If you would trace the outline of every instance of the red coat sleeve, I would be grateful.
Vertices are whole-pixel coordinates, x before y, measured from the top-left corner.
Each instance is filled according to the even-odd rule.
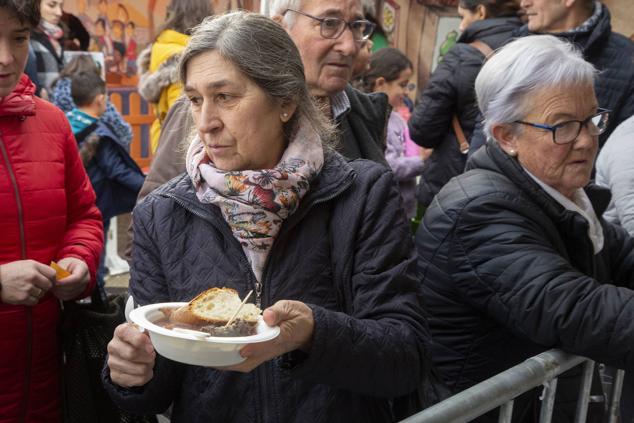
[[[67,207],[66,230],[61,248],[58,253],[58,259],[66,257],[73,257],[83,260],[88,266],[91,276],[89,285],[81,297],[87,296],[95,286],[95,277],[100,255],[103,249],[104,241],[102,216],[96,205],[96,196],[79,156],[76,142],[68,124],[66,122],[66,132],[64,149],[65,153],[65,186]]]

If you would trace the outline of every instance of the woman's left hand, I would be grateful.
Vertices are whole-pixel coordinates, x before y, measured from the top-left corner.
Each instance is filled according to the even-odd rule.
[[[288,352],[299,349],[308,351],[311,345],[314,327],[313,310],[305,304],[298,301],[282,300],[263,311],[263,318],[266,324],[270,326],[280,325],[280,335],[271,341],[246,345],[241,349],[240,354],[247,359],[240,364],[220,369],[242,372],[249,372],[264,362]]]
[[[58,261],[58,264],[63,268],[69,271],[71,275],[57,281],[51,290],[56,297],[61,300],[66,301],[72,300],[78,297],[86,288],[89,282],[90,278],[89,270],[87,264],[83,261],[74,257],[67,257]]]

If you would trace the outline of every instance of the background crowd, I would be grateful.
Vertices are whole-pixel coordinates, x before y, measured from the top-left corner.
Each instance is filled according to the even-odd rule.
[[[615,368],[634,370],[634,163],[634,42],[611,30],[609,9],[598,0],[459,0],[460,34],[415,99],[411,98],[413,63],[401,50],[381,45],[375,10],[358,0],[270,0],[268,17],[242,11],[215,16],[208,0],[173,0],[167,7],[165,24],[138,58],[119,46],[119,65],[139,72],[138,92],[153,106],[156,119],[149,132],[154,160],[146,176],[129,154],[132,129],[109,99],[102,67],[87,55],[64,60],[65,51],[89,48],[80,20],[70,20],[61,0],[0,1],[0,310],[0,321],[6,329],[0,352],[0,422],[62,422],[63,360],[59,329],[66,301],[106,302],[104,244],[111,218],[134,210],[127,252],[131,268],[129,293],[137,305],[188,300],[210,287],[232,287],[243,296],[251,290],[267,324],[281,326],[279,338],[241,349],[245,362],[228,368],[204,368],[175,362],[157,354],[148,335],[123,322],[110,336],[99,384],[116,407],[138,416],[168,413],[173,421],[394,422],[472,386],[546,349],[555,348],[590,358],[608,366],[595,380],[606,380]],[[572,370],[560,378],[555,422],[573,421],[580,374]],[[539,392],[533,389],[515,402],[514,422],[534,422],[539,412]],[[622,401],[622,421],[634,421],[632,403]],[[602,407],[591,407],[589,421],[601,421]],[[624,396],[634,394],[634,380],[626,376]],[[55,272],[53,261],[71,273],[66,278]],[[605,394],[597,381],[592,394]],[[491,413],[480,421],[497,421]]]

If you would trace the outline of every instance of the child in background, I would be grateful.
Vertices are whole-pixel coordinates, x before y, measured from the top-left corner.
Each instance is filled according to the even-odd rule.
[[[97,206],[102,214],[105,235],[108,230],[110,219],[115,216],[132,211],[138,194],[144,181],[144,176],[141,170],[130,156],[110,125],[99,118],[105,113],[107,101],[106,84],[96,72],[81,72],[71,76],[71,94],[76,107],[66,114],[71,126],[79,147],[81,156],[97,197]],[[98,286],[103,296],[105,271],[104,260],[104,253],[102,255],[97,277]]]
[[[77,107],[72,100],[71,87],[71,77],[78,73],[92,71],[98,75],[102,74],[101,65],[92,58],[92,56],[87,54],[75,56],[67,63],[59,74],[59,78],[53,84],[53,90],[50,96],[50,101],[66,113]],[[133,134],[130,126],[112,103],[108,99],[105,113],[99,119],[109,125],[114,131],[120,144],[126,147],[131,143]]]
[[[416,177],[422,173],[423,161],[421,157],[409,157],[405,155],[407,132],[407,125],[405,121],[396,110],[403,105],[403,98],[408,91],[408,87],[413,71],[412,63],[402,52],[394,48],[382,48],[371,55],[368,69],[362,77],[363,81],[363,89],[367,92],[382,92],[386,94],[393,109],[388,122],[386,158],[395,175],[403,201],[403,206],[408,218],[414,217],[416,212],[416,201],[415,197]]]

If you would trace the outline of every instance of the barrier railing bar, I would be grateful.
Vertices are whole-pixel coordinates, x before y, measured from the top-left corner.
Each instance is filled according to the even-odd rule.
[[[499,423],[511,423],[512,419],[513,408],[514,402],[515,401],[511,400],[500,407]]]
[[[575,421],[575,423],[585,423],[587,419],[587,415],[590,398],[590,393],[592,382],[595,364],[593,361],[587,361],[584,365],[582,382],[578,397]]]
[[[551,423],[555,400],[555,396],[557,387],[558,379],[554,378],[549,381],[544,382],[544,387],[541,398],[542,402],[540,413],[540,423]]]
[[[517,365],[505,371],[459,393],[402,421],[404,423],[432,423],[467,422],[496,408],[535,387],[542,385],[544,380],[552,379],[558,375],[584,362],[586,358],[569,354],[559,350],[553,349],[532,357]]]
[[[616,373],[613,383],[613,387],[611,397],[609,413],[609,423],[615,423],[618,421],[619,413],[619,404],[622,392],[624,375],[625,374],[624,370],[619,369]]]

